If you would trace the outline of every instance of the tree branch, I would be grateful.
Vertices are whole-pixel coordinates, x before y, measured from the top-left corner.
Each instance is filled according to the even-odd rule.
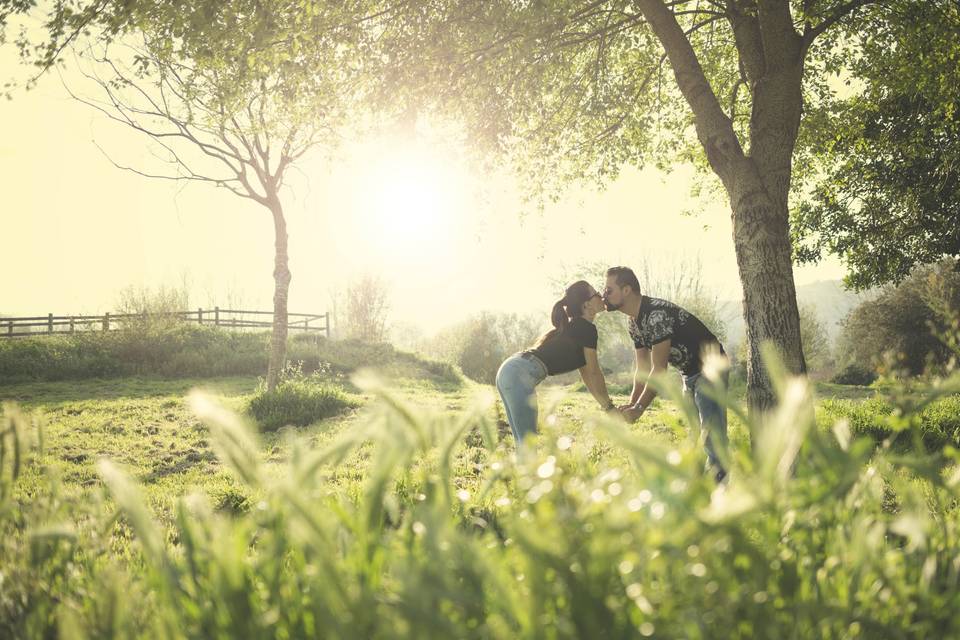
[[[233,178],[218,179],[196,174],[181,164],[189,173],[186,175],[178,175],[172,176],[168,175],[148,173],[129,166],[122,165],[113,160],[94,139],[92,142],[109,162],[119,169],[133,173],[143,177],[175,181],[182,181],[186,180],[212,183],[216,186],[227,189],[239,196],[250,199],[257,199],[252,196],[245,193],[228,184],[236,179]]]
[[[860,8],[872,4],[877,4],[884,0],[851,0],[838,6],[825,18],[817,25],[812,27],[808,25],[802,37],[804,50],[809,47],[815,39],[821,35],[827,30],[848,15]]]
[[[755,82],[763,75],[765,67],[765,61],[759,22],[755,15],[749,15],[739,9],[735,4],[730,3],[727,18],[733,32],[735,44],[744,74],[749,82]]]
[[[661,0],[637,0],[637,4],[654,31],[671,63],[679,89],[693,112],[697,135],[707,154],[708,159],[720,178],[725,181],[730,177],[729,163],[740,160],[744,157],[743,150],[732,126],[709,82],[690,42],[671,11]]]

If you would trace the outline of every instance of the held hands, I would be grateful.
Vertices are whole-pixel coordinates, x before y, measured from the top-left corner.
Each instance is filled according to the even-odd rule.
[[[619,408],[622,415],[626,421],[631,423],[636,421],[642,415],[644,408],[631,405],[625,405]]]
[[[608,406],[604,408],[604,411],[610,415],[622,418],[628,422],[634,422],[641,416],[644,411],[644,407],[625,404],[616,406],[611,402]]]

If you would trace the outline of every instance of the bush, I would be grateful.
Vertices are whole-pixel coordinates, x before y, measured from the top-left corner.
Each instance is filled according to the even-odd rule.
[[[868,386],[874,382],[878,377],[876,373],[872,370],[856,364],[848,365],[831,379],[831,382],[842,385],[851,385]]]
[[[931,368],[942,369],[954,355],[947,342],[940,337],[952,332],[949,321],[954,314],[960,313],[960,274],[954,270],[954,261],[948,260],[939,264],[919,268],[899,285],[885,287],[875,299],[867,300],[852,310],[845,322],[838,347],[841,364],[852,363],[864,368],[892,367],[905,370],[908,374],[917,375]],[[889,363],[883,360],[884,356],[891,358]]]
[[[390,343],[370,343],[359,340],[328,340],[322,337],[310,335],[295,336],[288,348],[288,362],[298,362],[304,371],[323,369],[338,375],[345,375],[366,367],[372,367],[399,378],[423,379],[442,384],[460,385],[463,381],[460,373],[449,363],[427,359],[415,354],[398,350]]]
[[[107,332],[79,332],[75,334],[0,340],[0,382],[47,381],[139,375],[155,375],[172,378],[235,375],[259,375],[266,371],[269,347],[269,334],[234,332],[214,327],[192,325],[180,322],[146,322],[131,328]],[[326,370],[336,374],[346,374],[364,366],[390,369],[411,378],[423,378],[446,384],[459,384],[462,379],[453,367],[398,351],[388,344],[369,345],[359,341],[333,341],[314,335],[297,334],[288,341],[287,362],[299,362],[305,371]]]
[[[492,384],[499,366],[509,355],[530,347],[546,328],[533,317],[483,312],[440,332],[424,345],[423,350],[432,357],[456,366],[470,379],[486,384]]]
[[[267,391],[263,385],[255,392],[248,405],[248,410],[264,431],[272,431],[284,426],[305,426],[326,418],[338,415],[357,406],[358,403],[348,398],[343,391],[318,376],[303,377],[298,375],[284,378],[273,391]]]

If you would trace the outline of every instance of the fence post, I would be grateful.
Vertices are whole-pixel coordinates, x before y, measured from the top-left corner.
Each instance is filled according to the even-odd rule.
[[[203,312],[202,308],[198,308],[198,324],[202,325],[203,323]]]
[[[215,306],[214,312],[215,326],[219,327],[220,325],[220,311],[219,306]]]
[[[53,314],[49,312],[48,317],[48,333],[53,333]]]
[[[69,331],[70,333],[74,333],[75,329],[74,322],[74,317],[70,315],[69,324]]]
[[[328,311],[325,315],[325,330],[326,336],[329,340],[330,336],[330,315]]]
[[[11,321],[8,321],[8,328],[7,326],[8,332],[8,336],[12,336],[13,334],[14,324],[13,320],[9,320]]]
[[[106,312],[103,318],[102,324],[103,330],[104,331],[109,331],[110,323],[110,313]]]

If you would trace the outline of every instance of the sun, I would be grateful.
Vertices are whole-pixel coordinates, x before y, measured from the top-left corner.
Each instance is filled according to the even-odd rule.
[[[342,205],[337,210],[337,252],[349,263],[365,270],[416,273],[453,260],[461,252],[475,221],[477,207],[473,177],[462,161],[415,139],[402,145],[394,139],[365,145],[356,152],[351,163],[331,185],[335,193],[339,191]]]
[[[415,250],[429,244],[443,241],[456,215],[456,200],[450,175],[425,153],[398,153],[383,160],[374,173],[370,187],[372,192],[372,215],[374,223],[378,225],[385,240]]]

